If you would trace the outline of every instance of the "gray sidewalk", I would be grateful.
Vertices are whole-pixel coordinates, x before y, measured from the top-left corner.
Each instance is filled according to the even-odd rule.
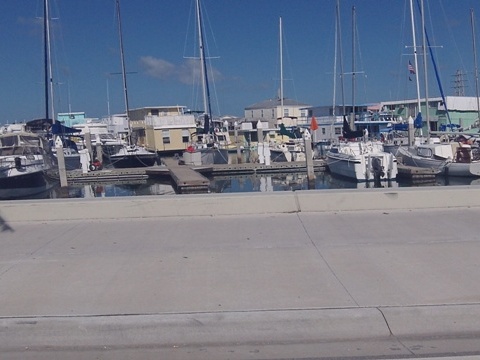
[[[111,199],[4,202],[0,204],[0,245],[0,349],[3,359],[99,358],[106,359],[153,358],[172,359],[268,359],[346,357],[358,358],[431,356],[480,354],[480,244],[479,239],[480,189],[475,187],[379,190],[309,191],[292,193],[150,197]]]

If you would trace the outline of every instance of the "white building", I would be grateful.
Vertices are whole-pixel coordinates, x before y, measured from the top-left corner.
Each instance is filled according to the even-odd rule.
[[[251,122],[261,121],[264,122],[268,122],[270,128],[283,123],[286,127],[293,126],[297,126],[305,124],[308,122],[308,109],[310,105],[286,98],[284,98],[282,102],[280,98],[276,98],[263,101],[249,106],[244,109],[245,120]]]

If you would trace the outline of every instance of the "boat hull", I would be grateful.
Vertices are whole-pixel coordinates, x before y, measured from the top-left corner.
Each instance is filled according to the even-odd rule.
[[[403,148],[399,150],[399,152],[405,165],[424,168],[432,168],[440,171],[440,174],[448,176],[467,177],[480,177],[480,161],[462,162],[458,162],[454,161],[450,158],[446,159],[442,159],[418,156],[415,152],[416,148],[405,149]]]
[[[126,168],[147,167],[152,166],[156,164],[157,160],[157,155],[137,155],[131,154],[133,155],[125,155],[121,157],[115,156],[110,157],[110,161],[113,167],[118,168]]]
[[[115,168],[126,168],[149,167],[155,165],[158,161],[158,157],[156,153],[147,151],[147,150],[141,147],[133,146],[125,146],[119,150],[116,154],[110,156],[109,159],[111,165]]]
[[[193,165],[198,166],[202,165],[223,164],[228,164],[228,160],[229,158],[228,153],[228,149],[206,148],[200,148],[193,151],[185,151],[183,154],[183,160],[185,164]]]
[[[354,143],[352,144],[346,144],[329,150],[326,155],[326,161],[329,170],[332,174],[356,180],[361,182],[375,180],[384,181],[395,180],[398,173],[397,161],[394,155],[386,152],[380,151],[373,146],[366,144]]]
[[[52,189],[55,184],[55,182],[51,180],[45,170],[37,170],[39,171],[27,172],[12,176],[0,177],[0,199],[5,200],[10,200],[35,197],[37,195],[47,192]]]

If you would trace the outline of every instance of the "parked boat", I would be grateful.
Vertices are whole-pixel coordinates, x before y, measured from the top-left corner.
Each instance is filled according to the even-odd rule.
[[[383,181],[395,180],[398,172],[397,161],[394,155],[383,150],[383,144],[380,142],[368,140],[368,129],[360,130],[351,129],[346,117],[344,113],[342,131],[343,141],[332,144],[326,155],[326,160],[329,171],[333,174],[356,180],[358,182],[364,182],[373,181],[375,184]],[[355,44],[356,27],[355,22],[355,7],[353,7],[353,22],[352,26],[354,30],[353,44]],[[352,100],[353,120],[355,117],[355,92],[352,92]],[[337,0],[337,24],[340,24],[339,1]],[[355,50],[353,50],[353,65],[352,74],[356,73],[355,64]],[[352,88],[355,89],[355,76],[352,76]]]
[[[473,145],[461,142],[446,142],[437,144],[420,144],[413,147],[400,147],[398,153],[405,165],[426,168],[431,168],[439,170],[441,174],[450,176],[473,177],[480,177],[480,150],[477,144]]]
[[[155,165],[158,161],[158,156],[154,153],[147,150],[144,147],[135,145],[124,145],[113,155],[110,156],[110,163],[116,168],[128,168],[143,167],[147,167]]]
[[[109,156],[109,160],[112,166],[116,168],[137,167],[146,167],[154,165],[158,160],[158,155],[154,152],[150,152],[144,147],[132,142],[132,131],[129,116],[129,108],[126,75],[126,70],[124,56],[123,37],[122,32],[120,8],[119,0],[116,0],[116,7],[119,38],[121,60],[121,64],[123,84],[124,94],[125,110],[129,131],[127,138],[128,144],[121,146],[117,152]]]
[[[50,131],[52,135],[52,138],[49,143],[52,149],[53,154],[57,157],[57,153],[58,149],[62,150],[64,154],[65,168],[67,171],[72,170],[76,170],[81,168],[80,155],[77,145],[73,139],[76,136],[80,133],[80,130],[75,129],[62,125],[57,121],[52,124]]]
[[[27,132],[12,132],[0,135],[0,199],[10,199],[31,198],[38,194],[48,191],[55,185],[55,180],[51,177],[49,172],[54,168],[53,157],[50,151],[47,140],[41,135]]]
[[[201,119],[202,128],[197,131],[197,140],[190,145],[183,154],[183,162],[187,164],[196,164],[200,161],[201,165],[218,164],[223,164],[228,163],[228,146],[221,143],[228,134],[228,129],[226,132],[222,131],[222,125],[216,127],[212,115],[210,99],[209,79],[206,60],[204,41],[204,33],[201,12],[200,0],[195,0],[196,10],[196,19],[198,34],[198,46],[200,58],[200,65],[202,81],[203,99],[204,110]]]
[[[480,150],[477,143],[472,140],[469,144],[465,138],[457,137],[454,142],[444,135],[445,142],[432,143],[430,136],[430,126],[428,110],[427,108],[427,143],[423,144],[416,144],[407,148],[400,147],[398,153],[401,157],[404,164],[417,167],[438,169],[444,175],[466,177],[476,177],[480,176]],[[428,39],[425,27],[424,15],[422,10],[421,14],[422,20],[422,29],[424,29],[423,44],[423,55],[426,59],[426,47],[430,48],[430,44],[425,43]],[[413,17],[413,7],[411,4],[412,30],[414,43],[415,45],[415,35]],[[428,86],[425,82],[425,92],[428,93]],[[432,54],[432,61],[436,72],[435,62]],[[417,82],[417,90],[418,88],[418,74],[415,73]],[[426,96],[426,102],[428,105],[428,96]],[[428,69],[424,65],[424,72]],[[440,85],[440,91],[444,96]]]
[[[50,38],[50,11],[49,0],[44,0],[44,49],[45,96],[45,122],[51,125],[44,136],[51,139],[50,144],[52,153],[56,156],[59,149],[64,152],[65,170],[75,170],[81,168],[80,156],[75,142],[71,140],[71,136],[78,131],[65,126],[56,120],[55,114],[54,97],[54,81],[52,67],[51,45]],[[51,119],[50,116],[50,108],[51,110]]]
[[[373,141],[369,141],[362,139],[358,141],[352,141],[347,129],[348,124],[345,118],[344,123],[344,135],[347,141],[340,142],[332,145],[326,154],[326,158],[328,169],[332,174],[349,178],[356,180],[360,182],[367,181],[384,181],[395,180],[398,174],[397,159],[393,154],[384,152],[382,142]]]

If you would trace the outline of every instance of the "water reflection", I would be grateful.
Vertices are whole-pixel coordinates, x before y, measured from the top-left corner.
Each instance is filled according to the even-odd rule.
[[[50,195],[51,198],[87,198],[110,197],[132,196],[153,195],[171,195],[176,193],[170,182],[158,182],[151,180],[139,180],[141,181],[136,181],[109,183],[100,183],[71,185],[66,188],[59,188],[54,190]]]
[[[300,173],[261,175],[223,176],[214,177],[210,179],[211,183],[211,192],[220,193],[245,192],[290,191],[316,189],[343,189],[352,188],[397,187],[401,186],[399,182],[393,181],[376,184],[372,182],[366,182],[360,183],[346,179],[334,177],[330,174],[326,172],[324,173],[317,173],[314,181],[310,182],[308,180],[307,174]]]
[[[210,193],[266,192],[279,191],[292,191],[316,189],[357,189],[381,187],[386,188],[434,186],[480,185],[480,178],[439,177],[424,183],[419,182],[413,183],[398,181],[384,182],[377,184],[370,182],[359,183],[343,178],[334,177],[328,172],[316,172],[314,181],[309,182],[306,173],[282,173],[254,175],[219,176],[210,178]],[[49,192],[44,194],[42,198],[89,198],[157,195],[176,195],[175,189],[169,177],[159,179],[148,179],[134,182],[130,181],[111,183],[103,183],[71,185],[65,188],[56,187]]]

